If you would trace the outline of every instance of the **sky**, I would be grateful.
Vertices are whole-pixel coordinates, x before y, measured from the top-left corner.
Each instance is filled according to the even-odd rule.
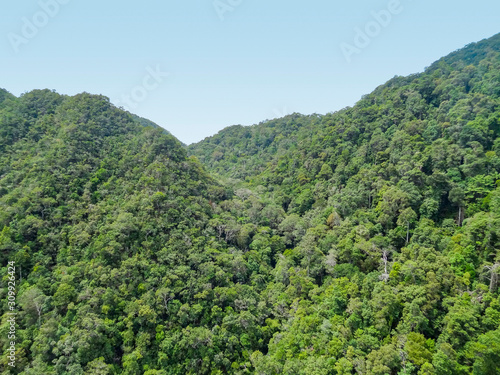
[[[470,43],[492,36],[500,31],[500,1],[494,0],[469,2],[460,0],[367,0],[351,1],[313,0],[133,0],[19,0],[2,2],[0,18],[0,86],[17,96],[35,89],[49,88],[68,95],[86,92],[105,95],[116,105],[155,122],[187,144],[199,141],[233,124],[249,125],[295,112],[326,114],[353,105],[363,96],[396,75],[407,75],[420,72],[439,58]]]

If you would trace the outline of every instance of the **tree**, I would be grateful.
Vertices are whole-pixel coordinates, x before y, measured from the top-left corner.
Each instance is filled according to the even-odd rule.
[[[106,364],[103,357],[100,357],[88,363],[87,367],[86,365],[86,370],[85,375],[108,375],[110,372],[109,365]]]
[[[432,360],[432,354],[428,349],[425,337],[421,334],[414,332],[410,332],[407,336],[407,341],[405,345],[405,350],[408,354],[408,357],[411,362],[420,367],[427,363],[430,363]]]
[[[329,164],[323,164],[320,171],[316,177],[318,178],[327,180],[331,178],[333,174],[333,171]]]
[[[38,321],[38,326],[42,325],[41,324],[41,317],[47,301],[48,297],[43,294],[36,286],[32,286],[25,290],[19,298],[19,302],[24,311],[25,311]]]
[[[398,226],[406,226],[407,231],[406,232],[406,243],[407,245],[409,241],[410,225],[414,222],[415,222],[417,218],[417,214],[414,212],[412,208],[408,207],[401,212],[398,218],[397,223]]]
[[[401,360],[399,355],[395,347],[391,344],[388,344],[381,347],[380,349],[372,351],[367,357],[367,374],[374,375],[384,375],[391,372],[400,366]]]
[[[484,266],[485,269],[489,271],[489,276],[490,282],[489,289],[492,293],[496,290],[498,282],[498,276],[500,272],[500,263],[494,263],[496,264]]]
[[[465,216],[464,211],[465,197],[465,193],[464,189],[459,186],[455,186],[450,190],[449,195],[449,200],[457,206],[458,206],[457,224],[461,227]]]
[[[479,336],[478,341],[473,345],[472,354],[472,359],[474,357],[473,374],[478,375],[492,375],[500,373],[500,328],[495,331],[491,331]]]

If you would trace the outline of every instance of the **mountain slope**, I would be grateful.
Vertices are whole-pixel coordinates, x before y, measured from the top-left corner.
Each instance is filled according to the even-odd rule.
[[[494,171],[496,159],[491,152],[498,151],[499,117],[498,109],[500,93],[499,57],[500,35],[470,46],[436,62],[424,73],[408,77],[396,77],[359,101],[354,107],[324,116],[307,116],[294,115],[247,128],[239,127],[231,128],[190,147],[189,152],[197,157],[212,171],[227,177],[244,178],[251,175],[252,184],[278,187],[284,209],[306,190],[313,190],[326,180],[332,183],[328,189],[343,192],[351,179],[363,180],[364,169],[397,168],[390,176],[378,176],[385,180],[409,179],[408,173],[418,174],[413,180],[428,178],[436,171],[447,174],[447,184],[467,184],[468,178]],[[338,208],[344,214],[352,213],[360,205],[353,202],[342,203],[343,195],[334,193]],[[468,159],[481,158],[481,167],[468,165]],[[371,188],[365,187],[366,203],[371,204]],[[439,210],[445,210],[449,202],[442,199]],[[377,178],[373,177],[364,184],[377,184]],[[453,156],[456,151],[455,160],[436,160]],[[285,135],[278,135],[284,129]],[[467,65],[470,61],[477,65]]]
[[[445,125],[451,121],[458,120],[459,112],[469,110],[464,101],[497,99],[500,94],[499,90],[498,53],[500,46],[500,34],[491,38],[468,46],[441,59],[432,65],[423,73],[407,77],[396,77],[378,88],[371,94],[364,97],[354,107],[324,116],[304,116],[296,114],[250,127],[235,126],[222,130],[219,134],[189,146],[190,153],[196,156],[212,170],[227,176],[242,177],[242,171],[250,164],[249,173],[256,175],[254,168],[262,169],[269,162],[277,163],[276,155],[292,155],[296,151],[286,152],[290,148],[301,150],[296,153],[307,153],[310,148],[322,148],[327,150],[332,147],[332,138],[338,138],[338,142],[350,142],[356,144],[361,144],[372,138],[377,131],[384,136],[387,130],[401,129],[403,120],[407,125],[411,120],[418,122],[419,129],[415,129],[428,141],[433,141],[436,135],[430,133],[440,130],[434,122]],[[496,105],[495,101],[486,105]],[[459,118],[464,122],[469,118]]]
[[[213,216],[213,208],[227,193],[196,162],[188,158],[178,141],[161,129],[141,126],[127,113],[112,106],[107,98],[85,94],[69,98],[47,90],[29,92],[18,99],[6,93],[0,109],[1,152],[0,161],[0,255],[3,275],[7,275],[7,262],[14,262],[17,298],[16,368],[11,370],[6,355],[1,358],[2,373],[53,374],[143,373],[148,369],[170,368],[169,373],[204,373],[211,363],[201,363],[205,350],[190,347],[208,333],[218,346],[214,354],[226,350],[229,327],[219,336],[212,335],[208,321],[213,307],[220,305],[213,289],[237,288],[238,278],[231,273],[239,255],[228,251],[226,242],[217,240],[209,221]],[[8,308],[6,287],[1,294],[2,332],[1,345],[7,351]],[[167,349],[169,340],[182,336],[177,348]],[[224,357],[234,360],[240,359],[241,349]],[[226,297],[224,304],[234,307],[234,297]],[[228,363],[217,364],[224,372]],[[251,340],[252,345],[262,346]]]
[[[258,374],[291,373],[354,373],[457,373],[493,374],[498,371],[500,351],[482,352],[481,345],[499,333],[499,318],[491,319],[499,310],[497,281],[500,268],[500,137],[500,38],[499,34],[490,39],[475,43],[436,62],[422,73],[407,77],[396,77],[364,97],[354,107],[323,116],[291,116],[247,128],[233,127],[188,148],[189,152],[199,158],[210,170],[233,180],[236,191],[249,209],[246,216],[256,225],[267,223],[284,241],[287,247],[275,268],[277,279],[290,296],[277,298],[289,308],[286,322],[270,342],[268,355],[254,353],[254,364]],[[281,138],[273,131],[277,128],[285,129],[287,135]],[[498,346],[498,339],[488,342]],[[304,127],[305,118],[311,119]]]
[[[0,255],[2,270],[0,345],[5,353],[9,348],[9,293],[16,293],[16,367],[9,366],[7,356],[0,357],[1,374],[125,374],[130,375],[211,374],[390,375],[459,374],[493,375],[500,372],[500,301],[498,279],[500,272],[500,34],[442,58],[421,74],[391,79],[351,108],[323,116],[295,114],[247,128],[235,126],[186,149],[172,136],[111,105],[106,97],[85,94],[69,97],[47,90],[37,90],[17,98],[0,89]],[[7,262],[15,262],[15,272],[8,273]],[[13,292],[7,283],[12,277],[17,282]]]

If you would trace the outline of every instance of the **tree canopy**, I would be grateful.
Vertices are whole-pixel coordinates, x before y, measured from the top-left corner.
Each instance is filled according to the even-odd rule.
[[[17,302],[16,368],[8,367],[6,355],[0,358],[1,374],[117,374],[132,375],[217,374],[392,375],[499,374],[500,357],[500,40],[500,34],[446,56],[419,74],[391,79],[350,108],[324,115],[291,115],[249,127],[234,126],[187,148],[156,125],[113,106],[106,97],[84,93],[71,97],[48,90],[36,90],[16,97],[0,89],[0,255],[2,270],[0,344],[5,354],[8,348],[7,262],[15,261]]]

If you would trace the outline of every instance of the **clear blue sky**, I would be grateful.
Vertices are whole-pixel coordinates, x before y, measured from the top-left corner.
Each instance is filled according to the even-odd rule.
[[[196,142],[232,124],[248,125],[290,113],[328,113],[352,105],[364,95],[395,75],[406,75],[419,72],[439,58],[471,42],[492,36],[500,31],[500,2],[493,0],[475,2],[455,0],[429,1],[394,0],[348,1],[316,0],[303,1],[289,0],[153,0],[134,1],[58,0],[63,4],[41,7],[41,3],[52,3],[57,0],[3,1],[0,17],[0,86],[17,95],[38,88],[50,88],[64,94],[74,94],[85,91],[110,97],[113,103],[126,106],[139,115],[151,119],[167,129],[185,143]],[[355,28],[366,30],[371,33],[368,46],[354,44]],[[382,18],[377,29],[372,11],[392,10],[391,21]],[[348,44],[357,49],[348,62],[341,47]],[[133,109],[122,101],[124,94],[132,97]],[[213,4],[219,5],[219,15]]]

